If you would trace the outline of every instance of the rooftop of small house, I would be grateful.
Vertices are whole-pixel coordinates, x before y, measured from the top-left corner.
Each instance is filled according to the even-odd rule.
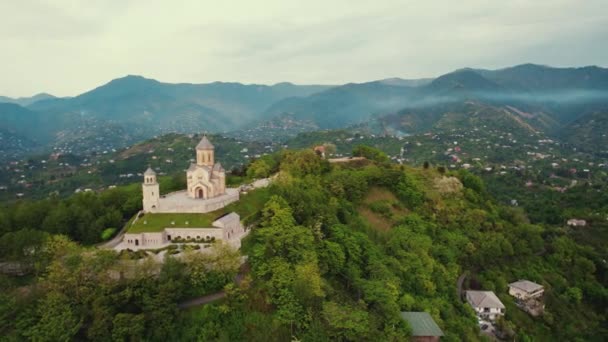
[[[425,312],[401,312],[401,317],[409,324],[412,329],[412,336],[416,337],[419,336],[444,336],[442,331],[430,315],[429,313]]]
[[[513,287],[519,289],[528,293],[531,293],[536,292],[545,288],[541,285],[528,280],[520,280],[509,284],[509,287]]]
[[[468,302],[475,307],[482,308],[495,308],[504,309],[505,307],[498,297],[496,296],[494,292],[490,291],[466,291],[466,297]]]

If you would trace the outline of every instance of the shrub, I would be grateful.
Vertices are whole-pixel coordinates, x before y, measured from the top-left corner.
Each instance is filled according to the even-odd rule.
[[[101,237],[102,241],[105,241],[110,239],[115,233],[117,229],[115,228],[106,228],[103,232],[102,230]]]

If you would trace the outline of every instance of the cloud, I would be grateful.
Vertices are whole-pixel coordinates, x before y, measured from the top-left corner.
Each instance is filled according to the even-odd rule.
[[[322,0],[296,1],[210,1],[110,0],[101,2],[22,0],[0,2],[0,38],[4,44],[0,56],[0,95],[23,96],[42,91],[63,95],[74,95],[126,74],[139,74],[169,82],[211,82],[216,80],[267,83],[284,81],[333,84],[393,77],[413,78],[435,76],[462,67],[496,68],[527,62],[554,65],[578,65],[601,64],[608,60],[608,47],[605,41],[608,31],[608,13],[603,0],[551,0],[492,2],[477,0],[457,1],[329,1]]]

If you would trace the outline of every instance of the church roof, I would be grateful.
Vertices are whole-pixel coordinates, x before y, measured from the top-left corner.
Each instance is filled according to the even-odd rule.
[[[205,134],[203,137],[196,147],[196,149],[214,149],[214,147],[210,142],[206,136]]]
[[[187,168],[187,172],[194,171],[198,169],[203,169],[209,171],[211,170],[211,167],[207,166],[199,165],[195,163],[190,163],[190,165],[188,169]]]
[[[147,167],[149,168],[145,171],[144,175],[148,176],[151,175],[156,175],[156,173],[151,167]]]
[[[216,171],[221,172],[225,171],[221,164],[221,163],[217,162],[219,163],[216,163],[213,167],[213,171]]]
[[[226,214],[215,220],[213,223],[214,226],[224,226],[234,221],[240,221],[240,217],[237,213],[233,212]]]

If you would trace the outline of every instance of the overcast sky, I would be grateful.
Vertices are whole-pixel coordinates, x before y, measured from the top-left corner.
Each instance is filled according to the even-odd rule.
[[[413,1],[372,0],[230,1],[178,0],[174,1],[134,0],[79,1],[59,0],[0,0],[0,96],[29,96],[42,91],[61,96],[73,96],[127,74],[137,74],[167,82],[192,82],[233,81],[270,84],[283,81],[298,83],[332,84],[359,82],[392,77],[412,78],[431,77],[463,67],[499,68],[527,62],[559,66],[608,65],[608,0],[579,0],[483,1],[479,0]]]

